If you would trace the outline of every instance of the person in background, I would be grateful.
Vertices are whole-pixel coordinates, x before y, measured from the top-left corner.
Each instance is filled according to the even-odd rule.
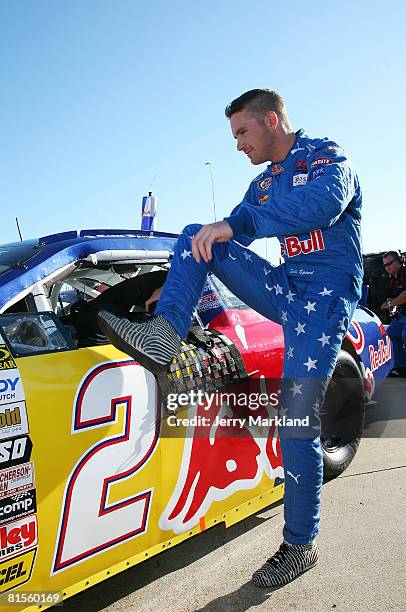
[[[382,310],[388,310],[393,313],[393,319],[387,329],[387,333],[394,345],[395,367],[400,375],[399,369],[406,370],[406,266],[400,254],[395,251],[388,251],[383,256],[383,264],[386,271],[389,275],[387,289],[387,299],[382,305]]]

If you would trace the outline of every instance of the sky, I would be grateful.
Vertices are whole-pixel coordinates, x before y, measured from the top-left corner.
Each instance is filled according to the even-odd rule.
[[[256,0],[207,0],[203,2],[176,0],[0,0],[0,243],[18,240],[15,217],[19,218],[23,239],[74,229],[105,228],[140,229],[141,198],[151,190],[158,198],[158,230],[178,232],[188,223],[207,223],[214,220],[210,168],[213,174],[217,219],[223,218],[240,202],[251,180],[266,166],[252,166],[245,154],[237,152],[223,108],[246,90],[265,86],[283,95],[294,129],[304,128],[311,137],[327,136],[340,144],[352,159],[363,189],[363,252],[405,247],[406,143],[406,38],[404,34],[406,7],[404,0],[319,2]],[[254,250],[275,262],[279,251],[276,238],[254,242]]]

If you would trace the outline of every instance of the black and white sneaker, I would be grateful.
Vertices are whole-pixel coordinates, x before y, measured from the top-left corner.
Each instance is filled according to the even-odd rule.
[[[263,588],[267,588],[285,585],[293,580],[302,573],[313,567],[318,563],[319,557],[317,544],[314,542],[310,544],[302,545],[291,544],[284,541],[277,552],[259,569],[252,575],[252,580],[255,585]]]
[[[137,360],[140,364],[156,374],[160,374],[179,350],[181,340],[172,324],[162,316],[153,316],[149,319],[140,323],[130,322],[127,318],[117,316],[105,310],[101,310],[98,314],[98,321],[101,329],[113,345]]]

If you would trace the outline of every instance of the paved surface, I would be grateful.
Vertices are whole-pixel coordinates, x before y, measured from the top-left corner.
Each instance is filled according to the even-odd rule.
[[[280,545],[283,520],[283,505],[279,504],[228,529],[220,525],[121,574],[67,601],[63,607],[64,611],[129,610],[146,611],[203,612],[241,612],[252,609],[288,611],[293,610],[317,612],[366,610],[370,611],[393,610],[398,612],[406,610],[405,570],[406,566],[406,394],[404,388],[399,390],[389,424],[385,420],[381,405],[371,404],[368,413],[367,435],[405,432],[404,437],[368,437],[363,440],[354,460],[344,474],[324,487],[322,502],[322,525],[319,540],[321,560],[318,566],[283,588],[268,592],[257,588],[249,582],[251,574]]]

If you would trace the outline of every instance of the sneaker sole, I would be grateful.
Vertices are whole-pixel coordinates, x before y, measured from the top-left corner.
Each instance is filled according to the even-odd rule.
[[[127,354],[140,363],[140,365],[144,367],[156,375],[159,375],[165,372],[170,361],[166,365],[159,364],[145,355],[145,354],[138,351],[133,346],[129,344],[120,336],[116,334],[104,320],[99,318],[98,321],[100,327],[105,335],[116,348]]]

